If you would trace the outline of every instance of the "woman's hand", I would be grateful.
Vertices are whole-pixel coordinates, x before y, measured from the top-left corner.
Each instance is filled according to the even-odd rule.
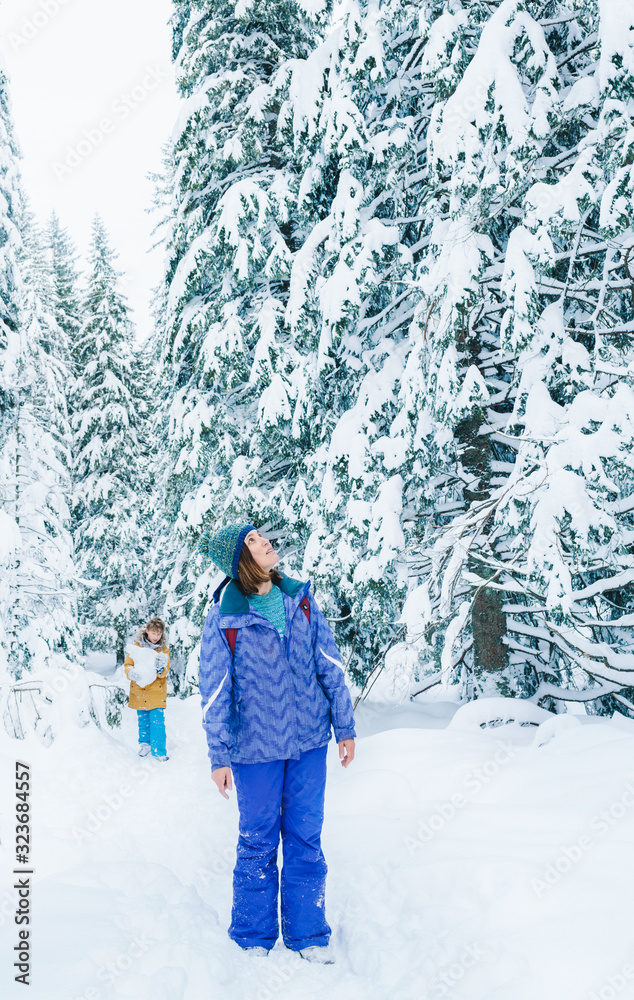
[[[338,745],[339,749],[339,756],[343,767],[347,767],[354,758],[355,752],[355,743],[354,739],[347,739],[345,740],[339,741]]]
[[[221,795],[227,799],[229,798],[227,791],[232,789],[232,776],[230,767],[222,767],[216,769],[211,772],[212,779],[217,786]]]

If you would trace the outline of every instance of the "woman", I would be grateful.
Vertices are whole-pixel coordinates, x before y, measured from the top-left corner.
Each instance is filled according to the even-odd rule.
[[[204,626],[200,658],[200,689],[213,781],[226,799],[234,778],[240,816],[230,936],[241,948],[266,956],[278,938],[278,842],[282,837],[281,912],[282,935],[285,945],[311,961],[333,962],[328,946],[331,930],[325,918],[324,896],[327,867],[321,847],[327,748],[333,725],[343,767],[354,759],[354,716],[333,634],[310,592],[310,584],[288,578],[273,569],[280,559],[268,540],[252,525],[231,525],[203,539],[201,546],[226,575]]]

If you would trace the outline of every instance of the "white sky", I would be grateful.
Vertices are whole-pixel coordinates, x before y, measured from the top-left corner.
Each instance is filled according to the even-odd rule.
[[[146,174],[161,169],[161,148],[168,139],[177,115],[177,100],[171,63],[170,0],[4,0],[0,5],[0,42],[10,77],[14,124],[23,155],[22,168],[25,191],[39,220],[45,222],[54,208],[83,257],[89,244],[91,223],[96,211],[102,216],[118,255],[117,266],[127,276],[122,286],[131,307],[141,340],[151,331],[150,290],[162,278],[162,250],[149,251],[156,214],[148,215],[154,189]]]

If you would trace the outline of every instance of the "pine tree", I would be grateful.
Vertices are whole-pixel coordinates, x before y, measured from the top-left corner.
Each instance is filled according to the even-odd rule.
[[[115,257],[102,221],[97,217],[93,225],[87,288],[82,304],[83,321],[74,349],[79,373],[72,396],[75,458],[73,518],[76,556],[84,590],[80,604],[80,619],[86,649],[115,648],[121,659],[126,639],[146,610],[146,569],[143,561],[147,540],[143,534],[141,512],[148,479],[148,454],[143,440],[147,406],[142,385],[145,369],[140,369],[133,347],[133,330],[126,301],[117,286],[119,275],[114,266]]]
[[[18,520],[18,490],[19,462],[17,458],[17,438],[21,398],[30,380],[26,357],[26,346],[20,308],[24,293],[17,255],[21,240],[18,226],[22,208],[21,178],[19,172],[19,149],[14,133],[6,71],[3,63],[0,67],[0,265],[0,341],[1,360],[0,369],[1,414],[0,435],[0,484],[2,503],[0,514],[2,546],[2,572],[0,576],[0,646],[2,658],[2,675],[18,672],[19,624],[13,615],[22,540]]]
[[[65,341],[64,349],[69,352],[76,341],[81,324],[81,310],[79,285],[80,276],[77,264],[78,254],[66,228],[62,227],[56,213],[52,212],[45,231],[45,240],[49,253],[50,282],[52,295],[52,306],[57,325],[63,332]]]
[[[425,4],[349,0],[328,29],[303,36],[304,21],[291,6],[179,3],[173,25],[184,102],[167,183],[170,264],[159,307],[165,371],[177,371],[176,392],[165,404],[167,524],[176,562],[165,595],[194,679],[195,646],[212,580],[195,554],[199,535],[218,518],[243,517],[268,525],[287,550],[287,567],[305,548],[304,570],[314,578],[356,680],[362,682],[408,628],[398,656],[433,681],[460,681],[464,696],[497,693],[530,696],[548,707],[576,697],[600,712],[629,707],[630,511],[629,358],[632,52],[627,16],[621,5],[523,0],[478,4],[432,0]],[[270,27],[284,6],[286,38]]]
[[[0,487],[2,495],[2,619],[0,633],[3,669],[19,679],[25,671],[66,662],[66,656],[76,650],[76,613],[73,589],[74,574],[67,502],[68,488],[68,419],[62,389],[69,377],[60,348],[60,332],[48,308],[47,270],[40,238],[23,194],[18,164],[19,151],[13,135],[6,74],[0,70],[0,123],[2,155],[0,177],[2,192],[2,253],[0,265],[1,312],[0,333],[1,368]]]
[[[630,142],[634,64],[630,18],[623,7],[565,2],[542,4],[504,0],[488,14],[479,7],[428,8],[426,69],[438,92],[429,132],[430,166],[425,210],[429,218],[429,252],[419,271],[427,336],[419,351],[426,395],[420,406],[443,445],[436,463],[447,470],[444,504],[459,511],[435,533],[429,578],[405,609],[412,630],[424,635],[446,682],[460,676],[466,696],[496,692],[529,696],[554,709],[564,700],[603,701],[597,710],[631,709],[631,698],[617,693],[631,686],[628,619],[631,603],[630,493],[631,489],[631,298],[624,293],[634,236],[625,206],[631,197]]]
[[[43,236],[26,204],[21,221],[22,246],[18,255],[25,281],[22,320],[30,361],[30,380],[21,398],[16,429],[17,517],[22,537],[20,568],[14,613],[21,623],[21,645],[25,643],[22,660],[25,667],[37,658],[46,660],[51,653],[76,655],[78,648],[76,584],[70,523],[69,497],[71,490],[71,435],[66,393],[72,377],[68,344],[63,330],[58,326],[52,307],[52,292]]]
[[[287,512],[300,548],[307,547],[303,570],[314,579],[336,624],[335,631],[354,678],[362,682],[404,631],[398,621],[409,582],[409,553],[416,542],[424,502],[419,442],[406,439],[407,422],[400,394],[409,347],[409,328],[418,297],[412,274],[419,249],[419,192],[424,146],[421,136],[430,112],[430,88],[422,85],[419,68],[418,4],[385,2],[382,7],[362,1],[348,3],[336,27],[306,62],[293,64],[280,118],[287,122],[288,155],[299,176],[297,195],[304,240],[293,264],[287,319],[301,354],[301,391],[295,398],[292,425],[306,452],[293,501]]]
[[[174,23],[174,51],[183,103],[172,154],[169,260],[165,288],[158,307],[162,318],[164,382],[173,388],[168,411],[170,474],[166,476],[166,524],[175,560],[166,587],[166,614],[172,623],[175,652],[188,661],[185,690],[197,677],[196,648],[215,570],[197,552],[202,532],[223,518],[244,518],[263,524],[275,518],[293,492],[294,468],[301,460],[301,449],[290,433],[290,397],[298,391],[293,381],[297,353],[284,325],[291,257],[299,243],[292,214],[294,176],[289,175],[278,149],[277,122],[279,111],[277,74],[289,59],[305,57],[319,38],[315,23],[294,0],[234,4],[218,0],[211,3],[178,3]]]

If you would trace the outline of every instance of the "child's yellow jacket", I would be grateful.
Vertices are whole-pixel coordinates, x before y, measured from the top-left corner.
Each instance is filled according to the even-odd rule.
[[[138,685],[135,681],[131,680],[129,699],[129,708],[140,710],[149,710],[166,707],[167,675],[170,668],[169,648],[165,644],[158,652],[168,653],[168,661],[164,672],[151,683],[144,688]],[[129,678],[129,670],[134,664],[133,658],[128,654],[124,662],[125,673]],[[141,643],[137,641],[133,644],[140,647]]]

